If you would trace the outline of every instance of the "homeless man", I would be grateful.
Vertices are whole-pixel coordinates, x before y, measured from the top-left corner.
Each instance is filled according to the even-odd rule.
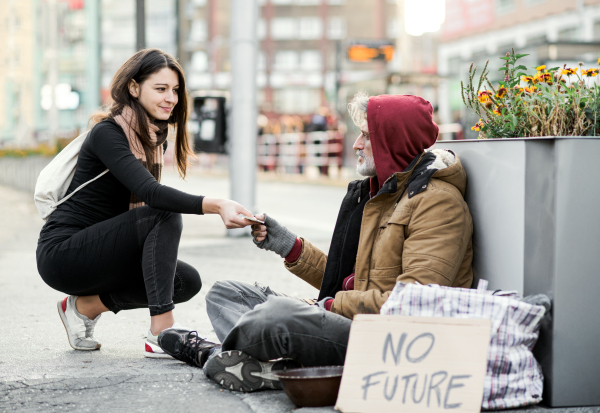
[[[369,178],[351,182],[340,208],[328,256],[305,239],[297,237],[271,217],[264,214],[265,225],[254,225],[252,235],[257,246],[281,255],[288,270],[321,291],[314,304],[273,291],[268,287],[233,281],[218,281],[206,295],[207,312],[222,346],[200,339],[195,332],[171,329],[162,333],[158,340],[161,347],[175,358],[203,368],[207,376],[225,388],[240,391],[283,388],[271,372],[295,366],[343,365],[353,316],[362,313],[378,313],[397,281],[470,288],[472,281],[472,222],[469,210],[463,198],[466,185],[466,175],[460,161],[452,152],[443,150],[424,151],[434,144],[438,135],[438,126],[432,121],[432,105],[420,97],[405,95],[384,95],[371,97],[359,92],[348,105],[350,114],[362,131],[353,146],[358,155],[357,172]]]

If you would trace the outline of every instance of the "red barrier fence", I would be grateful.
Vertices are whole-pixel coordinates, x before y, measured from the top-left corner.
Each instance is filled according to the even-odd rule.
[[[259,135],[257,142],[257,162],[259,167],[265,171],[277,170],[288,173],[302,173],[305,166],[314,166],[319,167],[322,173],[327,173],[328,166],[336,166],[341,169],[343,162],[343,135],[337,131],[325,131],[323,132],[295,133],[288,133],[277,135]]]

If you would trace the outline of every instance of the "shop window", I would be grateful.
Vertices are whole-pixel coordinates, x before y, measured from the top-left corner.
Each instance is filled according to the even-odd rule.
[[[273,18],[271,22],[271,34],[272,38],[278,40],[293,39],[297,37],[297,23],[295,19],[291,18]]]
[[[328,39],[344,39],[346,36],[346,22],[345,18],[338,16],[333,16],[328,19]]]
[[[192,21],[190,30],[189,35],[189,42],[195,43],[200,42],[206,41],[208,37],[208,34],[206,22],[203,20],[197,19]]]
[[[504,14],[509,13],[513,11],[515,6],[515,0],[496,0],[496,9],[499,14]]]
[[[322,66],[322,59],[321,52],[317,50],[307,50],[302,52],[301,51],[301,56],[300,60],[301,64],[301,69],[309,71],[317,70],[321,70]]]
[[[320,39],[322,36],[322,22],[320,18],[316,17],[303,17],[299,19],[299,38],[304,39]]]
[[[298,67],[298,53],[294,51],[278,51],[275,53],[274,70],[280,70],[284,71],[289,70],[296,70]]]

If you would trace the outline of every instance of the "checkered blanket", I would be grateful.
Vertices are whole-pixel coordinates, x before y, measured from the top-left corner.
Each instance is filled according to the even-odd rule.
[[[473,289],[453,288],[436,285],[423,285],[398,283],[381,309],[380,314],[387,315],[470,318],[491,318],[491,332],[487,366],[482,404],[482,409],[505,409],[539,403],[542,398],[543,378],[540,366],[531,351],[538,338],[540,324],[546,310],[543,306],[530,304],[520,300],[516,292],[494,292],[486,290],[487,282],[483,281],[477,290]]]

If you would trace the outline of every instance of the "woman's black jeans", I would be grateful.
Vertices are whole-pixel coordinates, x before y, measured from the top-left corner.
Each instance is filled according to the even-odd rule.
[[[174,309],[174,303],[186,302],[201,290],[200,276],[193,267],[177,259],[178,248],[182,230],[182,219],[180,214],[154,209],[148,206],[143,206],[85,228],[59,228],[63,236],[39,241],[36,255],[38,270],[43,279],[50,287],[70,295],[98,295],[105,306],[115,313],[122,309],[149,308],[151,316],[163,314]]]

